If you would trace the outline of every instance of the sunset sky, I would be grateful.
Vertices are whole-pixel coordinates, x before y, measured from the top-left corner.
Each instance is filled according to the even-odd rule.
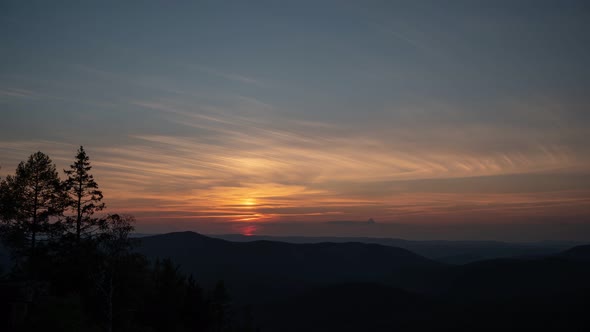
[[[80,144],[89,152],[95,177],[103,192],[109,211],[135,214],[139,233],[187,230],[209,233],[402,237],[414,239],[590,240],[590,3],[586,1],[229,1],[152,2],[4,1],[0,2],[0,177],[14,172],[16,165],[38,149],[48,154],[62,170],[70,164]]]

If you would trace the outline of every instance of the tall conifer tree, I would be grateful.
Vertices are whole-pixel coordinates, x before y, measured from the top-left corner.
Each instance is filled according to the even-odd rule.
[[[70,199],[69,207],[73,215],[68,217],[68,224],[73,228],[75,225],[75,233],[76,241],[80,242],[81,238],[85,235],[89,236],[100,227],[101,219],[93,217],[94,213],[100,211],[105,208],[105,204],[102,202],[103,196],[102,192],[98,189],[98,185],[94,179],[93,175],[89,173],[92,168],[89,158],[82,145],[80,146],[74,161],[69,170],[64,170],[67,177],[65,184],[68,195]]]
[[[31,155],[26,162],[21,162],[18,166],[14,176],[10,175],[5,178],[0,185],[0,219],[2,223],[2,236],[7,245],[13,249],[17,255],[33,256],[40,242],[47,242],[57,231],[66,203],[64,191],[55,166],[50,158],[42,152],[38,152]]]

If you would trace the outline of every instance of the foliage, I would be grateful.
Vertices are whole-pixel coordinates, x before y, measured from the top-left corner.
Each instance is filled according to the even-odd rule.
[[[2,243],[11,249],[14,265],[11,271],[0,280],[0,292],[8,296],[0,298],[0,330],[36,331],[41,330],[80,331],[241,331],[231,319],[229,296],[222,282],[212,292],[206,293],[190,275],[188,279],[170,259],[158,260],[152,263],[145,257],[133,251],[134,241],[131,237],[135,220],[133,216],[121,214],[94,215],[105,208],[102,193],[91,175],[89,157],[81,146],[70,169],[64,171],[67,178],[62,182],[51,159],[40,151],[31,155],[27,162],[20,162],[15,174],[0,180],[0,227]]]
[[[28,258],[38,255],[43,248],[38,248],[58,236],[61,229],[61,218],[67,202],[62,185],[54,164],[49,157],[41,152],[31,154],[26,163],[22,162],[18,165],[15,175],[9,175],[0,183],[0,216],[2,228],[2,240],[11,249],[15,257]]]
[[[72,228],[78,243],[83,235],[90,236],[97,231],[101,227],[101,223],[104,219],[93,217],[94,214],[104,209],[106,204],[102,202],[103,195],[94,179],[93,175],[89,173],[92,168],[89,157],[81,145],[77,152],[74,163],[70,165],[70,169],[64,171],[67,177],[64,183],[69,200],[68,204],[68,208],[73,214],[66,218],[68,227]]]

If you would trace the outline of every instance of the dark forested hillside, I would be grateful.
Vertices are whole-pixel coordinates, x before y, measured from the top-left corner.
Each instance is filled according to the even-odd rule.
[[[303,279],[320,279],[331,280],[336,277],[346,278],[347,276],[374,275],[384,274],[405,268],[438,266],[440,264],[401,248],[356,242],[344,243],[295,244],[272,241],[234,242],[211,238],[192,232],[180,232],[141,238],[141,243],[138,250],[148,256],[173,257],[187,270],[194,268],[196,273],[202,265],[213,264],[213,270],[223,271],[224,268],[233,269],[244,269],[240,273],[249,274],[253,276],[269,274],[282,274]]]
[[[232,242],[187,232],[144,237],[139,250],[150,258],[169,257],[182,266],[183,270],[205,284],[217,278],[225,280],[236,302],[250,304],[258,325],[265,331],[393,331],[421,331],[442,330],[455,331],[540,330],[549,331],[560,330],[581,331],[589,327],[587,309],[590,297],[590,264],[579,259],[585,248],[580,247],[544,257],[485,260],[463,265],[443,265],[399,248],[372,244],[344,243],[293,244],[270,241]]]
[[[256,294],[256,298],[277,297],[281,292],[290,293],[299,289],[304,285],[309,284],[354,281],[385,281],[402,272],[427,270],[437,268],[443,264],[422,257],[404,249],[373,244],[353,243],[336,243],[294,244],[270,241],[234,242],[211,238],[192,232],[184,232],[159,235],[142,238],[137,250],[148,257],[171,258],[187,273],[193,274],[197,279],[207,285],[217,280],[225,280],[236,295],[247,299]]]

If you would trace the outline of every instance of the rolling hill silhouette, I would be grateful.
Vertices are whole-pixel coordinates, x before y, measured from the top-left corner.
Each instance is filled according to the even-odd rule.
[[[449,290],[474,294],[493,289],[490,293],[499,294],[506,292],[543,289],[547,291],[553,289],[560,290],[574,284],[579,286],[585,282],[583,278],[589,271],[585,262],[590,260],[590,246],[579,246],[554,254],[539,257],[491,259],[455,266],[443,264],[416,254],[408,250],[396,247],[356,242],[289,243],[264,240],[245,242],[234,242],[206,236],[192,232],[177,232],[141,238],[140,252],[151,258],[170,258],[186,272],[205,282],[213,282],[221,279],[241,283],[248,282],[293,283],[306,282],[319,283],[358,282],[379,282],[415,290],[443,292]],[[473,287],[479,291],[466,290]]]
[[[590,327],[585,308],[590,304],[590,264],[587,260],[590,246],[579,246],[560,252],[538,257],[483,260],[461,265],[447,265],[423,257],[405,249],[389,246],[356,242],[288,243],[264,240],[244,242],[232,242],[191,232],[183,232],[144,237],[138,250],[152,258],[170,258],[198,280],[206,283],[221,279],[225,280],[237,303],[250,304],[260,326],[267,331],[323,331],[327,330],[350,331],[433,331],[496,331],[501,330],[522,331],[526,330],[547,331],[563,330],[580,331]]]
[[[299,295],[261,307],[258,311],[258,316],[267,318],[261,325],[271,331],[324,331],[328,330],[347,331],[587,331],[590,327],[590,316],[586,313],[590,302],[590,264],[577,262],[551,257],[537,259],[501,259],[484,261],[458,266],[441,267],[434,273],[426,274],[416,273],[415,277],[423,284],[423,291],[418,293],[383,284],[361,283],[334,284],[305,290]]]
[[[222,279],[228,281],[237,279],[241,282],[247,281],[308,282],[373,281],[382,279],[401,270],[431,268],[440,266],[441,264],[401,248],[356,242],[341,243],[296,244],[271,241],[235,242],[212,238],[193,232],[180,232],[151,236],[142,238],[138,250],[149,257],[172,258],[185,272],[190,273],[200,280],[211,281]]]
[[[179,232],[139,238],[136,250],[152,260],[169,258],[187,274],[191,274],[199,284],[209,289],[219,280],[224,280],[234,304],[239,308],[249,307],[262,331],[543,331],[590,331],[590,315],[586,312],[590,304],[590,245],[579,246],[546,255],[482,260],[460,265],[444,264],[398,247],[371,243],[351,242],[292,243],[264,240],[234,242],[190,232]],[[468,242],[460,244],[467,248],[477,242]]]
[[[527,243],[515,243],[496,241],[469,241],[425,240],[421,241],[392,238],[348,237],[318,237],[296,236],[274,236],[258,235],[246,236],[239,234],[224,234],[222,235],[209,235],[213,237],[238,242],[248,242],[262,240],[285,242],[290,243],[353,242],[370,243],[403,248],[422,256],[448,264],[464,264],[480,260],[511,257],[538,257],[556,254],[577,244],[575,243],[554,241]]]

